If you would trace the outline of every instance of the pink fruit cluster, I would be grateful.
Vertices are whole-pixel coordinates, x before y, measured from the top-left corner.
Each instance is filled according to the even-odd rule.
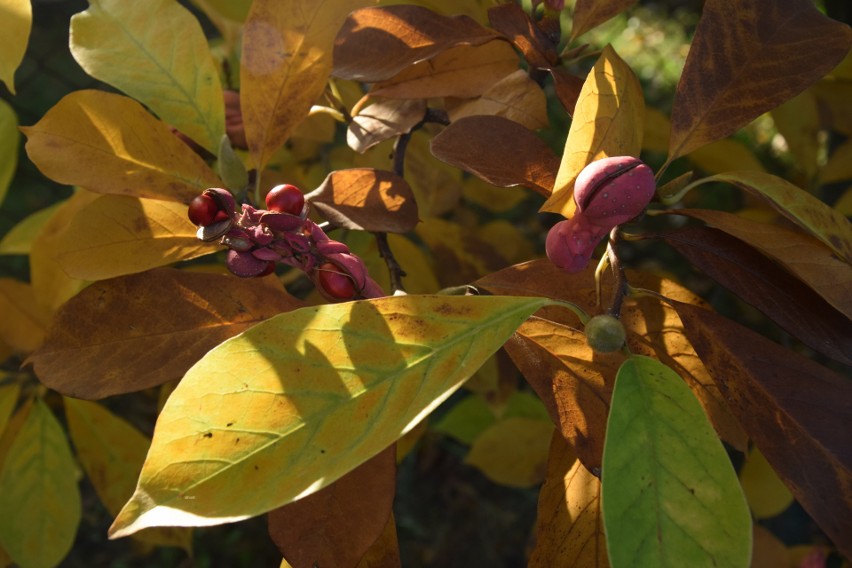
[[[323,230],[307,217],[308,205],[293,192],[301,193],[296,187],[287,185],[274,188],[268,194],[267,209],[259,209],[244,203],[239,212],[233,194],[222,188],[209,188],[191,202],[188,212],[191,221],[199,226],[198,238],[208,242],[217,240],[229,249],[226,263],[230,271],[240,277],[261,276],[272,272],[277,262],[301,269],[312,279],[321,293],[328,299],[334,301],[380,297],[386,293],[369,277],[363,261],[351,252],[345,244],[330,239]]]
[[[616,226],[635,218],[644,211],[656,191],[656,184],[652,169],[638,159],[628,156],[603,158],[588,164],[579,174],[575,182],[573,197],[577,207],[574,217],[558,223],[551,228],[546,239],[546,252],[549,259],[557,266],[568,272],[574,273],[583,270],[588,263],[597,245]]]

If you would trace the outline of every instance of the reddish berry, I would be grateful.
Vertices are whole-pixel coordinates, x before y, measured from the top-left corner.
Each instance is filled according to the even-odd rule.
[[[205,194],[202,194],[195,197],[190,203],[188,209],[188,217],[193,224],[206,227],[218,221],[227,219],[227,215],[224,211],[220,211],[219,207],[213,198]],[[221,219],[218,218],[220,213],[225,216]]]
[[[263,277],[270,274],[274,272],[276,264],[274,261],[269,261],[266,267],[262,272],[257,275],[257,277]]]
[[[355,294],[355,287],[351,278],[345,274],[334,264],[330,262],[326,262],[318,268],[318,281],[322,289],[328,296],[338,299],[352,299]]]
[[[282,184],[274,187],[270,190],[265,199],[268,210],[283,213],[294,215],[300,215],[304,206],[305,201],[304,196],[301,191],[295,186],[288,184]]]

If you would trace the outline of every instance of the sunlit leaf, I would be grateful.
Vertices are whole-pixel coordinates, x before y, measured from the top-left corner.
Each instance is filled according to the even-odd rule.
[[[39,210],[20,221],[0,240],[0,254],[7,255],[18,254],[25,255],[30,253],[33,242],[48,221],[62,206],[61,202]]]
[[[240,73],[241,104],[246,136],[255,167],[262,170],[273,153],[281,147],[324,91],[332,66],[332,50],[334,38],[350,11],[372,2],[368,0],[296,0],[283,3],[273,0],[254,0],[244,27]]]
[[[41,345],[44,339],[47,317],[36,301],[34,290],[30,284],[8,278],[0,278],[0,312],[3,316],[0,320],[0,338],[19,354],[28,353]]]
[[[519,69],[496,82],[477,98],[472,100],[446,101],[446,105],[450,118],[454,122],[466,116],[485,115],[503,116],[533,130],[546,127],[548,122],[545,94],[535,81],[530,78],[525,70]]]
[[[532,189],[542,195],[548,195],[554,181],[558,165],[558,159],[543,140],[528,129],[514,121],[499,116],[470,116],[454,122],[433,139],[430,146],[433,154],[441,160],[469,172],[494,185],[505,187],[520,185]]]
[[[122,0],[89,0],[89,8],[71,17],[70,50],[75,59],[88,74],[121,90],[146,105],[165,122],[170,124],[215,155],[221,137],[225,133],[223,96],[217,69],[200,24],[191,12],[174,0],[149,0],[145,2],[126,2]]]
[[[62,427],[43,401],[39,399],[33,405],[10,447],[0,470],[0,510],[9,513],[0,516],[0,544],[14,561],[21,566],[48,567],[57,565],[71,549],[81,516],[81,500],[76,478],[76,465]]]
[[[522,321],[549,301],[540,298],[421,296],[409,295],[299,309],[267,320],[213,349],[187,373],[170,397],[159,417],[152,445],[135,494],[115,520],[110,532],[114,539],[149,526],[202,526],[235,521],[259,514],[320,490],[390,445],[454,392],[508,337]]]
[[[15,112],[8,103],[0,98],[0,204],[2,204],[12,180],[18,163],[18,144],[20,136],[18,132],[18,121]],[[2,11],[2,0],[0,0],[0,14]]]
[[[208,351],[223,341],[268,318],[300,306],[300,302],[280,289],[251,280],[221,275],[195,273],[170,269],[158,269],[93,284],[69,301],[56,315],[44,345],[27,360],[45,385],[64,394],[78,398],[95,399],[140,390],[178,379]]]
[[[15,72],[23,59],[27,46],[32,24],[32,15],[31,0],[0,0],[0,58],[0,81],[3,81],[11,93],[15,95],[14,76]]]
[[[347,144],[354,150],[361,153],[383,141],[408,132],[425,117],[426,105],[425,100],[384,100],[373,104],[367,107],[354,116],[347,130]]]
[[[66,95],[33,126],[21,128],[27,137],[26,151],[29,157],[46,176],[60,183],[81,186],[94,192],[161,199],[187,203],[205,188],[219,185],[219,179],[201,158],[170,132],[167,126],[154,118],[139,104],[124,96],[93,90],[83,90]]]
[[[389,79],[410,65],[433,57],[441,52],[458,45],[479,45],[495,38],[497,33],[478,24],[467,16],[448,17],[419,6],[404,5],[360,9],[347,17],[334,43],[334,76],[366,82],[374,82]]]
[[[740,472],[740,481],[747,500],[756,519],[764,519],[778,515],[788,508],[793,502],[793,496],[777,475],[757,448],[752,448]]]
[[[833,68],[847,53],[852,43],[852,29],[821,14],[810,0],[708,0],[704,6],[677,89],[672,112],[672,133],[669,150],[669,160],[685,155],[703,145],[728,136],[761,115],[801,92]]]
[[[571,42],[575,41],[579,37],[588,31],[595,28],[626,10],[636,3],[636,0],[577,0],[574,9],[572,20],[572,26],[570,38]]]
[[[129,423],[98,404],[65,397],[64,404],[69,433],[76,450],[76,455],[104,506],[111,515],[117,514],[121,507],[132,494],[151,441]],[[190,529],[153,528],[135,534],[140,541],[159,546],[176,546],[191,551],[191,533]]]
[[[692,566],[709,565],[747,568],[751,557],[751,517],[735,472],[725,450],[695,397],[676,373],[658,361],[634,354],[623,364],[618,373],[608,421],[602,473],[602,505],[609,557],[613,566]]]
[[[641,149],[644,120],[644,101],[641,85],[633,72],[611,47],[607,46],[586,79],[577,101],[559,169],[549,199],[542,205],[541,210],[558,213],[570,218],[574,213],[573,188],[576,177],[588,163],[608,156],[638,156]]]
[[[848,379],[721,316],[706,310],[676,303],[677,309],[689,338],[722,391],[731,409],[761,452],[798,501],[845,556],[852,556],[852,543],[844,536],[852,533],[852,518],[848,513],[852,505],[852,463],[850,459],[848,430],[837,426],[852,421],[852,384]]]
[[[546,476],[539,495],[535,535],[535,546],[530,557],[529,568],[609,568],[600,506],[600,479],[591,474],[574,455],[570,446],[555,432],[550,445]]]
[[[417,204],[410,186],[405,179],[391,172],[367,168],[355,168],[331,172],[317,189],[305,196],[326,219],[343,228],[367,231],[404,233],[414,228],[419,221]]]
[[[488,17],[492,27],[507,39],[523,53],[525,59],[533,68],[550,69],[558,64],[559,58],[554,40],[547,36],[542,30],[518,4],[508,3],[494,6],[488,10]]]
[[[286,559],[294,566],[355,566],[382,534],[391,515],[396,485],[396,448],[392,445],[320,491],[269,512],[268,519],[270,536]]]

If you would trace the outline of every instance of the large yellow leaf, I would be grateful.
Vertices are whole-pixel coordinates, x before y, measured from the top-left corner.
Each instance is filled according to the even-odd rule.
[[[115,515],[133,492],[137,478],[150,444],[150,440],[129,423],[113,414],[99,404],[66,397],[64,403],[69,433],[76,449],[77,458],[91,481],[100,499],[110,514]],[[136,535],[141,541],[158,546],[175,546],[191,550],[191,529],[155,528],[140,532]]]
[[[10,447],[0,473],[0,512],[0,544],[17,564],[28,567],[47,568],[57,565],[71,549],[81,516],[81,500],[76,478],[76,465],[62,428],[45,403],[39,399],[35,402]]]
[[[89,8],[71,18],[70,50],[74,57],[88,74],[123,91],[146,105],[161,118],[215,154],[222,136],[225,132],[224,102],[217,70],[199,22],[189,11],[174,0],[147,0],[143,2],[127,2],[123,0],[89,0]]]
[[[26,255],[30,253],[33,242],[45,225],[64,203],[62,201],[55,204],[39,210],[26,217],[15,225],[0,241],[0,255]]]
[[[248,145],[256,167],[261,170],[272,155],[287,139],[325,89],[332,65],[331,57],[334,38],[350,11],[374,3],[369,0],[296,0],[285,2],[274,0],[254,0],[245,25],[240,79],[242,109]]]
[[[56,237],[50,253],[70,277],[85,280],[100,280],[135,273],[214,252],[216,248],[197,239],[196,229],[187,218],[186,206],[180,203],[112,195],[103,195],[84,205]]]
[[[641,149],[644,121],[643,117],[645,105],[641,86],[633,72],[611,47],[607,46],[586,79],[577,101],[559,169],[550,198],[542,205],[541,210],[572,216],[575,208],[573,197],[574,182],[578,174],[588,163],[605,157],[625,155],[638,156]]]
[[[32,15],[31,0],[0,0],[0,81],[4,82],[11,93],[15,95],[14,80],[14,75],[23,58],[27,46],[32,24]]]
[[[18,158],[18,144],[19,138],[17,117],[14,111],[10,105],[4,101],[0,99],[0,204],[2,204],[17,166]]]
[[[28,138],[26,150],[30,158],[47,177],[64,184],[81,186],[96,192],[188,202],[204,188],[219,185],[219,179],[201,158],[170,132],[167,126],[154,118],[140,105],[127,97],[93,90],[84,90],[69,94],[47,112],[37,124],[22,129]]]
[[[189,371],[169,398],[158,420],[153,441],[135,493],[109,530],[113,538],[126,536],[148,526],[203,526],[235,521],[268,511],[327,486],[398,439],[456,390],[511,334],[524,319],[550,301],[540,298],[409,295],[299,309],[274,317],[219,345]]]

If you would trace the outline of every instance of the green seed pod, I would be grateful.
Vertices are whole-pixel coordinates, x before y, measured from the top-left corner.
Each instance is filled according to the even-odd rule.
[[[624,345],[626,338],[626,332],[624,327],[620,320],[610,315],[599,315],[590,319],[585,327],[585,331],[588,345],[594,350],[598,352],[605,353],[616,351]]]

